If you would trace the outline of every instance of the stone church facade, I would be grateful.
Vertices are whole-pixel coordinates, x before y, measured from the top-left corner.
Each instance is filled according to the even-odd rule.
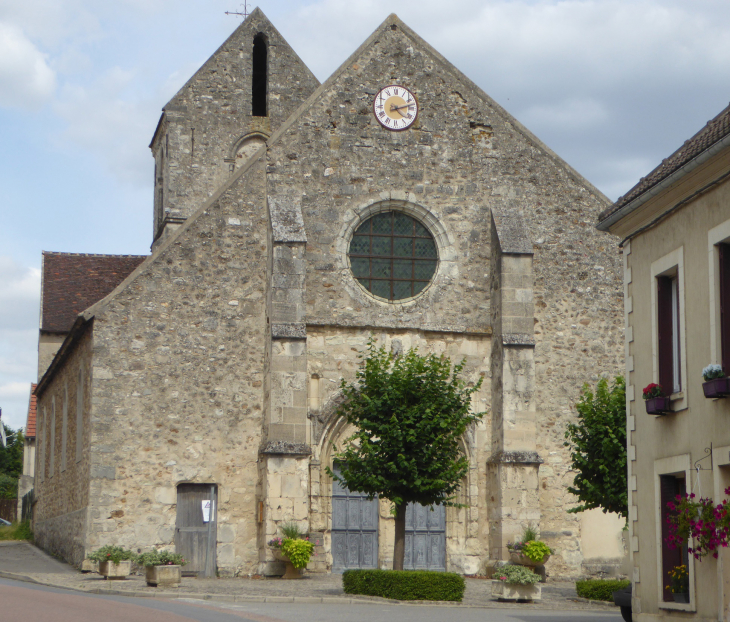
[[[476,574],[488,560],[506,559],[506,546],[531,522],[555,551],[548,572],[571,577],[620,560],[622,520],[565,513],[576,502],[565,489],[572,480],[563,434],[583,382],[618,373],[624,358],[620,262],[613,239],[592,226],[609,201],[393,14],[321,85],[257,8],[165,107],[151,144],[155,165],[153,253],[107,296],[80,314],[38,385],[35,533],[40,545],[78,565],[92,549],[111,542],[133,548],[176,547],[194,560],[190,568],[204,575],[274,574],[280,570],[267,545],[283,522],[296,521],[319,541],[311,571],[392,565],[393,523],[388,504],[334,486],[324,469],[333,465],[333,449],[352,432],[337,415],[340,378],[353,379],[360,353],[371,335],[394,351],[413,347],[466,361],[464,376],[469,384],[485,378],[473,407],[488,414],[462,440],[471,467],[460,493],[461,508],[410,508],[407,564]],[[394,87],[404,99],[384,108],[399,129],[389,128],[376,103],[395,96]],[[200,507],[213,500],[213,511],[206,522]]]

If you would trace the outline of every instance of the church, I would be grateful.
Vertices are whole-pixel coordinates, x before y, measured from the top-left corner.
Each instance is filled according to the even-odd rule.
[[[46,355],[37,386],[34,530],[38,545],[76,565],[101,544],[117,544],[136,550],[173,547],[191,561],[185,570],[203,576],[276,575],[284,570],[267,545],[283,523],[295,521],[318,542],[309,572],[392,566],[394,526],[389,504],[337,486],[327,475],[335,450],[353,432],[338,415],[341,379],[351,380],[370,336],[396,353],[412,347],[465,361],[463,377],[471,385],[484,378],[472,407],[487,414],[462,440],[470,468],[459,494],[460,507],[408,508],[406,566],[477,574],[493,561],[508,558],[506,545],[532,524],[554,551],[547,573],[562,577],[615,571],[623,556],[622,519],[597,512],[567,514],[577,501],[566,491],[573,478],[564,437],[583,383],[619,374],[624,361],[621,260],[613,237],[593,228],[598,216],[611,202],[393,14],[321,85],[259,8],[255,10],[165,106],[150,145],[155,162],[152,255],[133,259],[112,290],[76,315]]]

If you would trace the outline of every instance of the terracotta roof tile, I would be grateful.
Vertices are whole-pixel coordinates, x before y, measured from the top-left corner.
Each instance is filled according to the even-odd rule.
[[[131,255],[99,255],[49,252],[44,251],[41,300],[41,330],[49,332],[69,332],[78,314],[105,297],[123,281],[147,257]]]
[[[31,383],[31,388],[25,435],[26,438],[35,438],[36,434],[36,411],[37,399],[35,394],[35,390],[38,384]]]
[[[709,121],[702,129],[689,139],[677,150],[646,176],[641,179],[628,193],[621,197],[609,208],[599,215],[600,222],[620,209],[666,178],[730,133],[730,106],[728,106],[714,118]]]

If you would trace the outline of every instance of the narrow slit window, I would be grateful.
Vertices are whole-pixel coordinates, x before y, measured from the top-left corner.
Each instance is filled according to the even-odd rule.
[[[260,33],[254,37],[253,45],[252,64],[252,116],[267,117],[267,46],[264,35]]]

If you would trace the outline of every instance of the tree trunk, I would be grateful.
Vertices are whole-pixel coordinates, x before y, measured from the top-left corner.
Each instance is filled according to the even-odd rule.
[[[404,565],[405,547],[406,508],[407,506],[405,502],[399,505],[396,505],[395,528],[395,539],[393,563],[393,570],[403,570]]]

